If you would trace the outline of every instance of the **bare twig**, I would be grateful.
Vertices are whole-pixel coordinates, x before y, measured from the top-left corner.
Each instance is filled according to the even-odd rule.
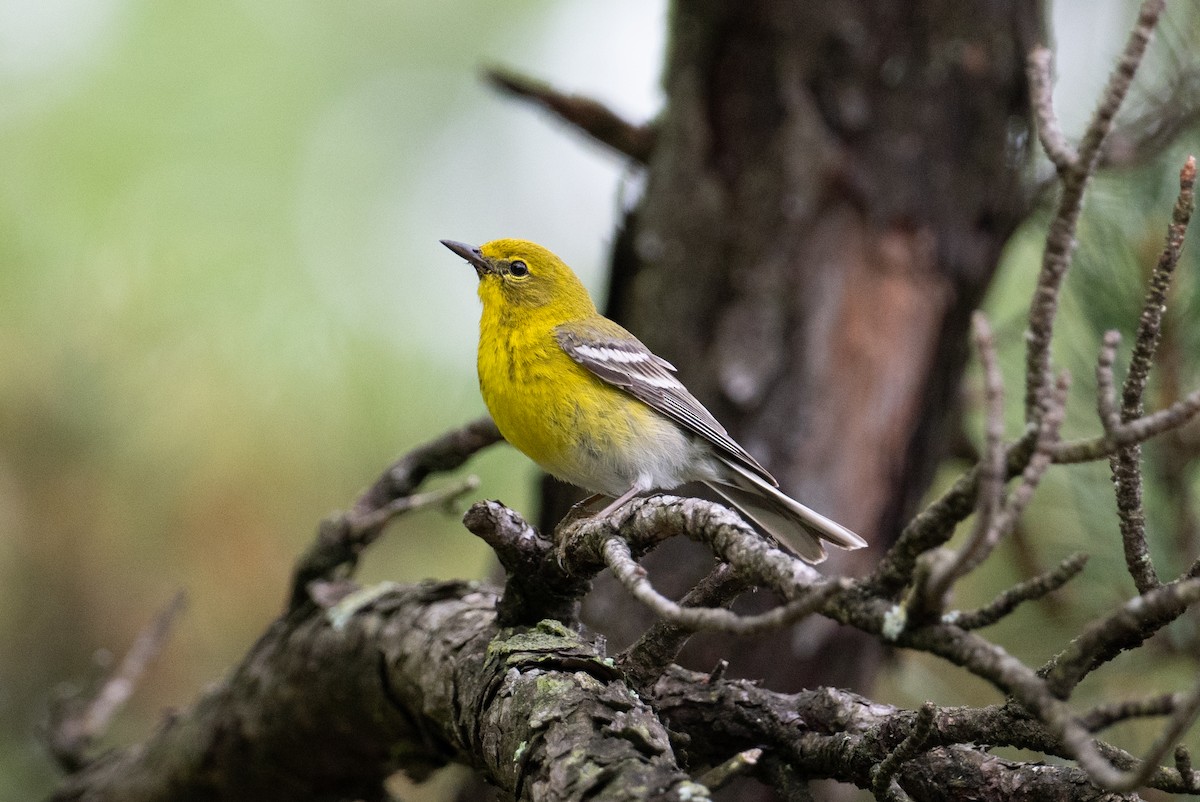
[[[700,499],[662,495],[632,500],[607,519],[591,518],[567,521],[555,533],[565,570],[578,577],[590,577],[607,567],[606,545],[618,533],[636,559],[670,537],[683,536],[705,545],[720,560],[732,565],[744,581],[773,591],[790,601],[827,581],[812,567],[778,549],[749,526],[735,513],[722,505]]]
[[[1126,421],[1139,417],[1142,413],[1142,401],[1146,384],[1161,338],[1163,317],[1166,307],[1167,293],[1180,257],[1187,229],[1195,204],[1194,190],[1196,177],[1196,157],[1189,156],[1180,171],[1179,182],[1180,188],[1163,248],[1156,266],[1152,272],[1143,307],[1122,398],[1122,419]]]
[[[924,586],[916,588],[914,599],[918,605],[937,615],[945,608],[952,585],[976,566],[991,550],[989,542],[1002,536],[994,523],[1003,505],[1005,483],[1008,477],[1005,464],[1003,382],[999,367],[993,334],[985,316],[978,310],[973,317],[973,334],[984,374],[985,430],[984,450],[980,463],[979,491],[976,502],[975,525],[968,541],[951,559],[934,565]]]
[[[961,475],[942,495],[914,517],[905,527],[871,574],[859,584],[863,593],[885,597],[895,597],[911,580],[915,566],[921,555],[944,544],[952,535],[956,525],[973,512],[978,491],[981,467],[977,465]],[[1022,438],[1005,449],[1006,476],[1013,476],[1023,471],[1032,456],[1039,432],[1038,427],[1028,427]]]
[[[831,777],[870,788],[878,767],[912,731],[921,712],[895,708],[844,690],[824,687],[786,696],[741,680],[707,684],[702,675],[673,666],[657,687],[656,706],[673,725],[696,724],[705,731],[709,748],[734,749],[756,744],[765,746],[764,764],[776,759],[795,768],[803,778]],[[1057,741],[1020,706],[1007,704],[976,708],[939,708],[933,716],[928,738],[919,754],[900,765],[895,777],[919,799],[948,799],[955,798],[1043,800],[1050,798],[1088,799],[1097,802],[1134,801],[1139,797],[1099,793],[1079,768],[1042,764],[1008,764],[981,744],[1016,746],[1066,757]],[[980,788],[979,773],[990,774],[992,769],[1000,769],[1003,785]],[[921,778],[921,766],[930,762],[948,767],[933,777]],[[1158,775],[1152,781],[1161,786],[1178,785],[1177,779]],[[1042,770],[1058,772],[1052,784],[1036,779]],[[1021,782],[1009,782],[1009,769],[1021,770]],[[704,745],[693,739],[690,751],[694,756]]]
[[[1121,413],[1118,408],[1116,398],[1114,366],[1117,352],[1121,339],[1120,333],[1114,330],[1106,332],[1098,357],[1096,370],[1097,390],[1097,409],[1105,434],[1110,437],[1120,430],[1122,423]]]
[[[915,619],[929,613],[940,613],[947,603],[950,590],[955,582],[980,565],[992,552],[1001,539],[1012,531],[1052,461],[1051,456],[1065,412],[1068,380],[1065,374],[1058,381],[1053,396],[1044,399],[1048,409],[1043,413],[1034,452],[1022,474],[1021,480],[1007,501],[1003,500],[1003,483],[1007,476],[1003,443],[1002,402],[999,373],[989,331],[982,317],[977,315],[977,339],[988,379],[988,435],[981,475],[981,495],[977,523],[968,541],[951,559],[931,562],[926,580],[922,583],[914,580],[914,593],[910,604]]]
[[[357,517],[383,507],[393,499],[413,493],[430,475],[455,470],[475,454],[503,439],[490,417],[483,417],[452,430],[404,455],[385,470],[372,486],[355,501],[350,514]]]
[[[1194,779],[1167,775],[1151,764],[1163,757],[1159,750],[1171,748],[1167,741],[1187,726],[1200,703],[1181,705],[1153,749],[1142,762],[1132,757],[1116,765],[1111,758],[1125,754],[1096,742],[1063,699],[1083,675],[1123,649],[1133,647],[1181,613],[1200,596],[1200,580],[1188,580],[1161,587],[1126,604],[1121,611],[1091,626],[1058,658],[1036,673],[1001,647],[949,623],[932,623],[886,631],[898,605],[879,599],[865,599],[852,593],[833,596],[823,611],[839,621],[888,638],[897,645],[929,652],[964,668],[1011,696],[1045,727],[1053,741],[1061,744],[1063,755],[1077,761],[1095,783],[1110,790],[1125,791],[1147,782],[1168,791]],[[1200,684],[1192,693],[1200,699]]]
[[[1177,694],[1161,694],[1155,696],[1107,704],[1096,707],[1080,717],[1080,724],[1089,731],[1094,733],[1130,719],[1164,716],[1173,714],[1182,698]]]
[[[622,154],[644,164],[649,160],[655,141],[655,131],[651,125],[637,125],[626,121],[602,103],[579,95],[563,93],[548,84],[506,69],[493,68],[485,72],[485,76],[492,85],[503,92],[537,104],[588,136]]]
[[[1195,720],[1200,710],[1200,682],[1197,682],[1189,693],[1177,702],[1176,708],[1167,725],[1137,766],[1127,771],[1116,770],[1109,761],[1098,753],[1090,738],[1090,734],[1082,727],[1068,729],[1064,736],[1064,741],[1075,750],[1081,767],[1101,785],[1114,791],[1130,791],[1145,785],[1150,778],[1160,770],[1159,763],[1175,746],[1179,739]],[[1182,778],[1184,783],[1194,784],[1195,776]]]
[[[1070,266],[1076,245],[1075,236],[1085,188],[1098,163],[1101,147],[1112,126],[1112,121],[1128,92],[1165,5],[1165,0],[1143,0],[1137,21],[1078,148],[1078,156],[1073,166],[1062,173],[1062,194],[1047,236],[1042,265],[1030,310],[1027,337],[1025,408],[1027,420],[1033,420],[1038,411],[1042,394],[1052,384],[1050,350],[1061,285]]]
[[[432,473],[449,471],[459,467],[480,450],[500,441],[501,436],[490,418],[481,418],[459,429],[453,430],[405,455],[390,466],[356,501],[349,511],[323,521],[314,542],[298,561],[293,573],[288,605],[288,610],[296,610],[310,603],[309,589],[314,582],[343,579],[352,572],[362,551],[374,541],[394,516],[417,506],[444,503],[471,488],[464,485],[430,495],[413,497],[414,490]]]
[[[382,507],[346,520],[346,536],[360,544],[363,549],[376,539],[383,528],[395,518],[404,513],[420,509],[436,507],[447,507],[464,495],[479,487],[479,479],[474,476],[469,476],[444,488],[394,499]]]
[[[1188,607],[1200,599],[1200,579],[1185,579],[1158,587],[1127,602],[1115,611],[1091,624],[1065,649],[1045,664],[1038,673],[1046,678],[1050,691],[1059,698],[1066,698],[1083,677],[1121,652],[1138,646],[1148,637],[1184,613]]]
[[[976,311],[973,317],[974,336],[984,374],[985,404],[985,443],[982,466],[977,532],[973,540],[987,542],[996,519],[1000,515],[1004,500],[1004,486],[1007,479],[1004,443],[1004,390],[994,336],[986,317],[981,311]],[[964,550],[969,572],[983,555],[979,555],[979,543]]]
[[[764,750],[760,748],[752,748],[735,754],[732,758],[702,774],[697,781],[709,789],[714,791],[723,787],[736,778],[745,774],[755,768],[762,756]]]
[[[1073,169],[1079,160],[1075,150],[1067,141],[1061,129],[1053,106],[1052,53],[1048,47],[1038,45],[1030,51],[1027,61],[1027,72],[1032,98],[1032,105],[1037,124],[1038,137],[1047,155],[1060,173]]]
[[[1121,447],[1145,442],[1163,433],[1180,428],[1193,420],[1200,411],[1200,388],[1168,407],[1120,425],[1112,433],[1096,437],[1058,443],[1053,451],[1054,463],[1067,464],[1092,461],[1108,457]]]
[[[1052,453],[1059,440],[1059,434],[1066,412],[1066,405],[1070,382],[1069,374],[1063,373],[1058,378],[1051,392],[1043,397],[1040,427],[1034,452],[1022,473],[1021,480],[1014,489],[994,524],[1001,536],[1007,534],[1013,528],[1034,494],[1045,472],[1052,463]],[[992,548],[1000,536],[996,536],[990,540]]]
[[[1194,157],[1189,157],[1180,173],[1180,190],[1162,253],[1150,279],[1122,396],[1121,418],[1123,422],[1142,418],[1144,391],[1161,337],[1163,316],[1166,306],[1166,295],[1180,255],[1188,223],[1194,207],[1194,191],[1196,165]],[[1130,445],[1119,449],[1110,459],[1127,568],[1139,592],[1144,593],[1160,584],[1147,546],[1145,518],[1142,503],[1142,479],[1140,465],[1140,446]]]
[[[638,638],[636,642],[616,657],[616,661],[636,688],[644,688],[652,684],[672,662],[695,631],[671,621],[660,619]],[[749,587],[727,563],[720,563],[682,598],[679,605],[686,608],[715,608],[728,606]]]
[[[646,571],[634,560],[628,544],[619,537],[613,536],[604,545],[605,560],[617,579],[629,592],[663,619],[683,629],[724,631],[745,635],[792,624],[817,611],[830,596],[849,587],[849,580],[826,580],[814,586],[798,598],[765,613],[754,615],[740,615],[723,608],[701,607],[685,607],[658,593],[646,577]]]
[[[50,751],[61,766],[68,771],[76,771],[88,763],[85,753],[95,740],[106,732],[113,717],[130,698],[150,663],[161,650],[176,620],[186,606],[186,594],[181,589],[140,633],[124,657],[90,700],[83,702],[77,699],[64,702],[49,724],[47,738]]]
[[[894,777],[901,766],[921,753],[925,748],[933,731],[933,724],[937,707],[931,702],[926,701],[919,710],[911,731],[905,738],[878,766],[872,778],[872,791],[877,799],[884,800],[901,799],[906,798],[894,783]]]
[[[974,611],[947,613],[947,621],[968,630],[978,629],[991,625],[1009,614],[1023,602],[1040,598],[1060,588],[1082,571],[1088,560],[1088,555],[1077,551],[1065,559],[1053,569],[1016,585],[998,595],[992,602]]]

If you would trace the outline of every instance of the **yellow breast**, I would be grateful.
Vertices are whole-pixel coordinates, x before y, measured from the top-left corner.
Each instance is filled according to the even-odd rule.
[[[616,484],[629,481],[628,476],[636,471],[637,451],[649,433],[669,423],[633,397],[599,379],[569,358],[557,343],[551,325],[510,326],[499,314],[490,314],[486,308],[481,324],[478,365],[481,393],[500,432],[513,445],[554,476],[598,492],[612,493]]]

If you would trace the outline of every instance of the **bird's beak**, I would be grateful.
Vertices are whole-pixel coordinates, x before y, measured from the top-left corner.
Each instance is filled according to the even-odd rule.
[[[453,252],[466,260],[473,266],[480,277],[487,273],[492,272],[492,268],[488,261],[484,258],[479,248],[460,242],[449,240],[439,240],[443,245]]]

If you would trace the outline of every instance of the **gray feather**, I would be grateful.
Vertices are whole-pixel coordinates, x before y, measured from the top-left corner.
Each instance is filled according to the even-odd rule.
[[[719,454],[751,471],[769,484],[777,485],[776,481],[764,467],[727,433],[724,428],[675,376],[673,365],[652,352],[631,334],[620,328],[625,336],[620,339],[570,324],[557,327],[555,332],[558,343],[573,360],[600,378],[626,391],[687,430],[713,445]]]
[[[867,542],[847,528],[807,507],[733,462],[725,461],[730,470],[727,482],[708,482],[710,486],[771,535],[793,547],[804,560],[815,563],[824,560],[826,555],[821,541],[827,541],[844,549],[852,550],[868,546]]]
[[[613,322],[598,317],[592,320],[565,324],[554,330],[557,341],[567,355],[600,379],[629,393],[711,446],[713,455],[721,461],[710,473],[690,478],[702,479],[762,529],[777,545],[810,563],[819,563],[827,557],[821,540],[846,549],[857,549],[868,545],[858,535],[782,493],[771,474],[739,445],[674,375],[674,366],[652,353],[644,344]]]

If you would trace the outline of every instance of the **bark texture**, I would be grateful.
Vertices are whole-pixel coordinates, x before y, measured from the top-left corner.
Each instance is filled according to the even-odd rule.
[[[676,766],[666,729],[597,650],[554,621],[523,631],[497,629],[495,591],[465,583],[431,583],[417,587],[381,586],[353,593],[325,611],[309,605],[280,619],[263,636],[237,670],[180,718],[166,720],[158,732],[137,746],[102,756],[71,777],[51,800],[146,802],[153,800],[385,800],[384,779],[399,769],[418,779],[452,759],[468,763],[493,782],[508,799],[703,800],[708,794]]]
[[[693,766],[721,762],[737,749],[765,745],[776,766],[811,777],[834,777],[870,788],[874,770],[904,743],[920,715],[829,687],[792,695],[768,691],[752,683],[670,668],[642,699],[598,645],[551,620],[523,630],[497,626],[498,591],[472,582],[430,583],[414,586],[383,585],[352,592],[327,609],[305,604],[275,622],[236,669],[190,708],[167,720],[142,743],[92,759],[64,782],[50,802],[171,802],[387,800],[384,781],[395,770],[420,778],[449,761],[468,763],[489,779],[502,800],[709,800],[709,791],[679,768],[684,754]],[[1007,761],[960,742],[962,738],[1057,751],[1057,741],[1018,708],[941,708],[930,722],[931,744],[898,767],[897,784],[923,800],[991,799],[1117,802],[1138,797],[1100,791],[1079,768]]]
[[[890,543],[923,494],[954,429],[956,394],[966,357],[970,314],[988,286],[1004,243],[1029,210],[1020,175],[1031,124],[1023,52],[1040,23],[1037,4],[1024,0],[995,0],[966,4],[937,0],[858,2],[847,0],[697,0],[673,4],[664,82],[668,99],[648,161],[646,193],[618,236],[609,311],[680,369],[681,378],[747,448],[765,463],[789,493],[856,530],[880,548]],[[880,651],[876,645],[818,624],[792,638],[774,638],[739,649],[733,670],[785,690],[832,682],[862,689],[870,686]],[[646,615],[618,589],[602,582],[585,607],[585,620],[622,644],[649,625]],[[679,563],[679,593],[706,571],[706,555],[668,547],[659,565]],[[703,637],[684,659],[703,669],[731,651],[727,642]],[[561,515],[567,490],[548,482],[544,531]],[[831,570],[859,572],[874,555],[836,555]]]

